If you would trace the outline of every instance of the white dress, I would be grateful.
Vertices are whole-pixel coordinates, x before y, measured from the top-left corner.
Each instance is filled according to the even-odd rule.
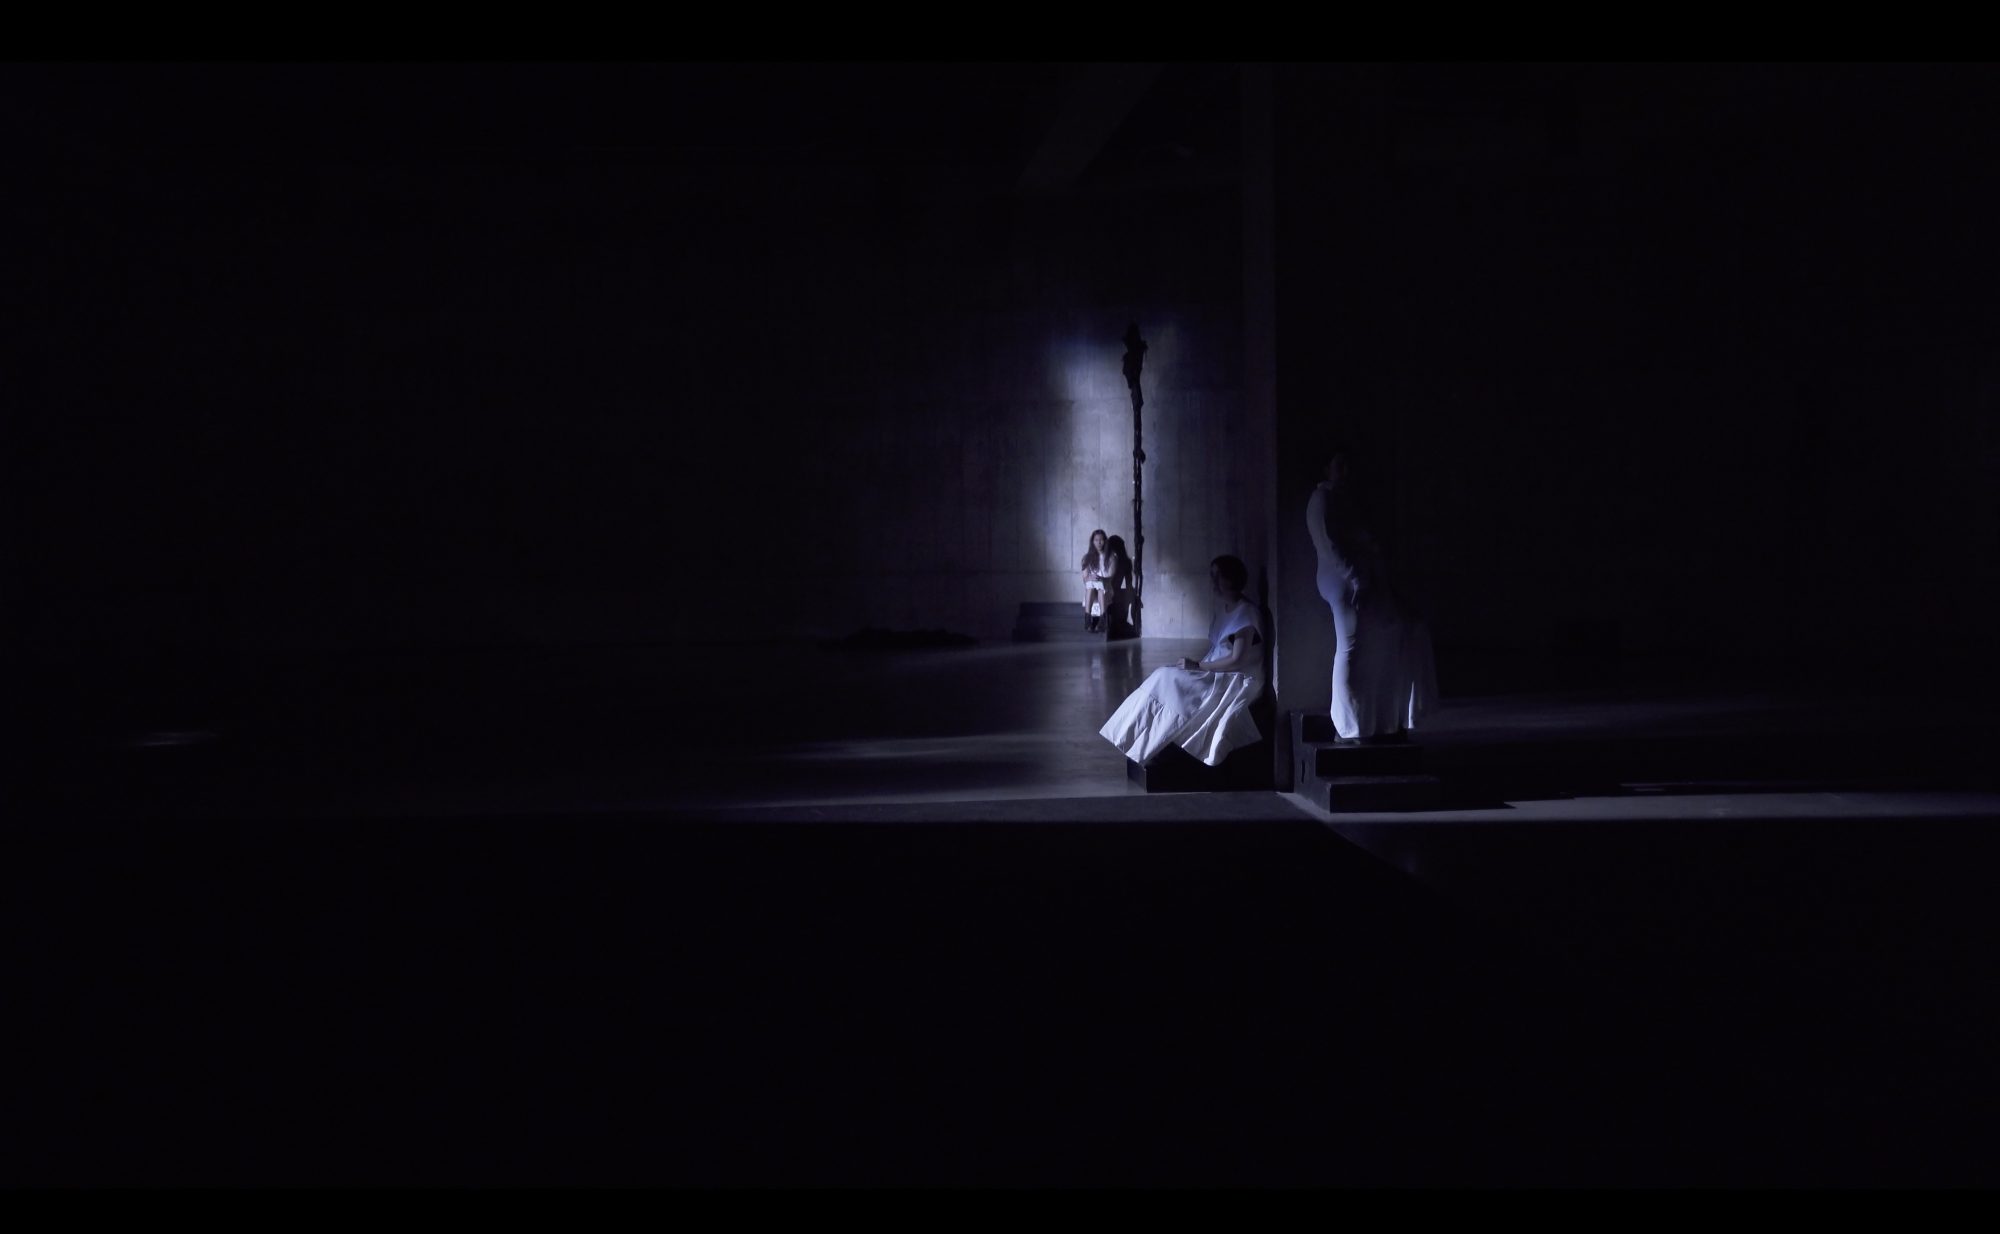
[[[1094,566],[1084,565],[1082,572],[1090,602],[1084,607],[1087,614],[1094,617],[1102,613],[1105,599],[1106,581],[1112,574],[1112,564],[1107,556],[1101,556],[1098,564]]]
[[[1436,705],[1434,656],[1428,629],[1421,621],[1405,619],[1387,594],[1357,586],[1353,566],[1342,558],[1327,532],[1325,517],[1328,489],[1317,486],[1308,502],[1307,524],[1318,559],[1316,578],[1319,593],[1332,611],[1337,641],[1332,670],[1331,717],[1337,735],[1347,739],[1386,736],[1417,727],[1418,718]]]
[[[1269,640],[1257,607],[1246,599],[1217,616],[1209,631],[1210,648],[1202,660],[1220,659],[1230,652],[1224,641],[1246,629],[1255,629],[1262,640],[1243,671],[1192,671],[1173,666],[1159,668],[1125,700],[1101,728],[1099,733],[1133,760],[1146,764],[1169,745],[1177,745],[1210,766],[1219,765],[1232,750],[1263,738],[1248,710],[1265,689],[1263,658]]]

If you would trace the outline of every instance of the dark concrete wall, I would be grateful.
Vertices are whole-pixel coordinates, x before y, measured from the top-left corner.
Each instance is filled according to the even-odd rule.
[[[1198,634],[1206,619],[1204,562],[1224,550],[1273,565],[1286,706],[1322,705],[1330,644],[1300,514],[1326,442],[1342,435],[1370,462],[1385,525],[1434,621],[1448,694],[1478,655],[1545,657],[1557,649],[1809,663],[1830,674],[1909,653],[1980,656],[2000,537],[1997,505],[1994,89],[1970,69],[1275,69],[1271,208],[1274,362],[1244,340],[1248,247],[1234,76],[1172,68],[1081,181],[1049,202],[1011,192],[1048,119],[1034,71],[963,67],[918,79],[836,68],[782,68],[746,88],[729,74],[567,70],[353,71],[9,70],[4,125],[22,170],[0,192],[17,251],[8,304],[9,615],[34,646],[255,648],[349,643],[743,639],[836,635],[867,625],[1004,635],[1020,600],[1069,598],[1072,563],[1093,525],[1129,535],[1129,420],[1118,335],[1136,317],[1147,335],[1149,633]],[[1280,411],[1275,445],[1257,445],[1271,388]]]
[[[823,67],[768,81],[770,117],[749,116],[742,86],[632,81],[488,70],[433,89],[410,77],[308,73],[310,90],[282,74],[48,69],[16,94],[42,108],[36,176],[8,190],[8,217],[37,241],[26,261],[13,438],[25,525],[19,612],[33,638],[83,649],[750,639],[837,635],[865,626],[936,627],[1005,638],[1020,601],[1072,598],[1075,563],[1093,526],[1130,537],[1130,409],[1119,363],[1128,319],[1148,337],[1148,633],[1199,634],[1207,622],[1207,559],[1250,549],[1253,481],[1232,439],[1241,415],[1240,222],[1233,183],[1140,187],[1114,173],[1044,203],[1012,195],[1023,152],[972,131],[883,137],[872,121],[932,105],[904,82]],[[604,120],[621,106],[682,127],[657,148],[645,123]],[[844,122],[795,119],[822,104]]]
[[[1280,499],[1294,696],[1324,701],[1327,648],[1298,642],[1300,626],[1320,620],[1299,511],[1327,441],[1348,438],[1373,468],[1383,519],[1433,617],[1448,694],[1476,653],[1686,657],[1736,665],[1786,663],[1832,676],[1923,659],[1965,666],[1990,642],[1980,631],[2000,556],[1994,326],[2000,255],[1989,220],[2000,210],[1996,91],[1969,71],[1912,69],[1568,68],[1283,70],[1280,81],[1279,228]]]

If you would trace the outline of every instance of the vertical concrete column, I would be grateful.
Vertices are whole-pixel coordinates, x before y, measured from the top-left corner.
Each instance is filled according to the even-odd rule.
[[[1275,135],[1273,70],[1268,64],[1249,64],[1242,67],[1243,393],[1246,447],[1238,490],[1256,504],[1246,515],[1247,561],[1253,572],[1252,591],[1273,616],[1273,683],[1279,729],[1272,740],[1275,783],[1281,788],[1291,788],[1289,726],[1284,723],[1285,693],[1279,686],[1280,660],[1287,629],[1278,614],[1280,590],[1277,440]]]

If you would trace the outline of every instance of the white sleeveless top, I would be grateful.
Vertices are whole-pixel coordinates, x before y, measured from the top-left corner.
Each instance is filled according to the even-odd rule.
[[[1210,648],[1203,661],[1217,659],[1227,656],[1230,648],[1224,645],[1224,640],[1245,629],[1255,629],[1259,635],[1260,645],[1250,664],[1237,670],[1255,676],[1262,676],[1262,647],[1268,644],[1268,636],[1258,607],[1246,598],[1216,616],[1210,625],[1209,636]]]

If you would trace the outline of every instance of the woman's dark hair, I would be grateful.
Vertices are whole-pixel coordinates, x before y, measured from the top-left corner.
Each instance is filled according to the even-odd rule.
[[[1086,569],[1096,568],[1100,561],[1099,551],[1096,546],[1097,538],[1106,534],[1102,529],[1094,529],[1087,542],[1088,547],[1081,560],[1081,568]],[[1108,552],[1110,542],[1108,538],[1106,546]]]
[[[1107,539],[1105,554],[1112,559],[1113,565],[1113,582],[1129,578],[1131,571],[1130,557],[1122,537],[1114,535]]]
[[[1211,565],[1235,591],[1242,592],[1247,586],[1249,575],[1247,567],[1243,561],[1234,555],[1222,555],[1213,559]]]

